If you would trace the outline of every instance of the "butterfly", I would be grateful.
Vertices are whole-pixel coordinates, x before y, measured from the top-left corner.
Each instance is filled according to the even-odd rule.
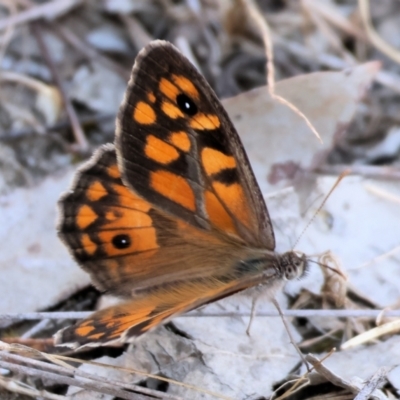
[[[153,41],[138,54],[116,122],[115,143],[102,146],[77,173],[71,189],[59,200],[60,220],[58,227],[59,235],[79,265],[89,273],[96,288],[123,298],[121,303],[96,312],[89,317],[57,333],[56,343],[72,347],[91,346],[130,341],[178,315],[256,285],[275,286],[285,281],[301,277],[308,268],[305,255],[292,251],[282,254],[276,254],[274,234],[267,208],[239,136],[215,93],[200,73],[172,44],[164,41]]]

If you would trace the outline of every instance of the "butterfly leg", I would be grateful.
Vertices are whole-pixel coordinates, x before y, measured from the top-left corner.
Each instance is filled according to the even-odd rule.
[[[246,331],[247,336],[251,337],[250,336],[250,330],[252,323],[252,322],[256,315],[256,304],[258,300],[259,296],[257,294],[252,300],[251,312],[250,317]]]

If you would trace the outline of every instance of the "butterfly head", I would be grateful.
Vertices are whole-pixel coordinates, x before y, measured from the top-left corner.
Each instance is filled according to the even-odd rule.
[[[304,253],[295,252],[291,251],[285,253],[281,255],[279,261],[279,265],[281,269],[283,278],[287,280],[299,279],[305,275],[308,269],[308,262]]]

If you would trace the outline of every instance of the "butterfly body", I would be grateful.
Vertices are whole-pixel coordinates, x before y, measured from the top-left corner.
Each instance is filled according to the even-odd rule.
[[[240,140],[224,109],[206,81],[180,52],[167,42],[155,41],[142,50],[137,58],[117,120],[115,145],[104,145],[79,171],[71,190],[60,199],[59,234],[76,260],[90,275],[97,288],[125,298],[123,303],[101,311],[58,334],[55,341],[75,347],[130,340],[179,314],[258,284],[273,286],[302,275],[307,267],[305,256],[292,252],[278,254],[274,251],[275,241],[270,219],[261,193]]]

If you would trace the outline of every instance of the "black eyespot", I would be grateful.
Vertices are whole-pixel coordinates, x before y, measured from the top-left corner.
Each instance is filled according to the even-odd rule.
[[[125,234],[120,234],[115,236],[114,236],[112,240],[112,244],[113,244],[115,248],[120,249],[124,249],[128,248],[131,244],[131,239],[129,235]]]
[[[195,104],[191,98],[186,95],[181,93],[177,96],[176,100],[179,108],[182,112],[190,116],[191,116],[195,115],[198,111],[196,104]]]

